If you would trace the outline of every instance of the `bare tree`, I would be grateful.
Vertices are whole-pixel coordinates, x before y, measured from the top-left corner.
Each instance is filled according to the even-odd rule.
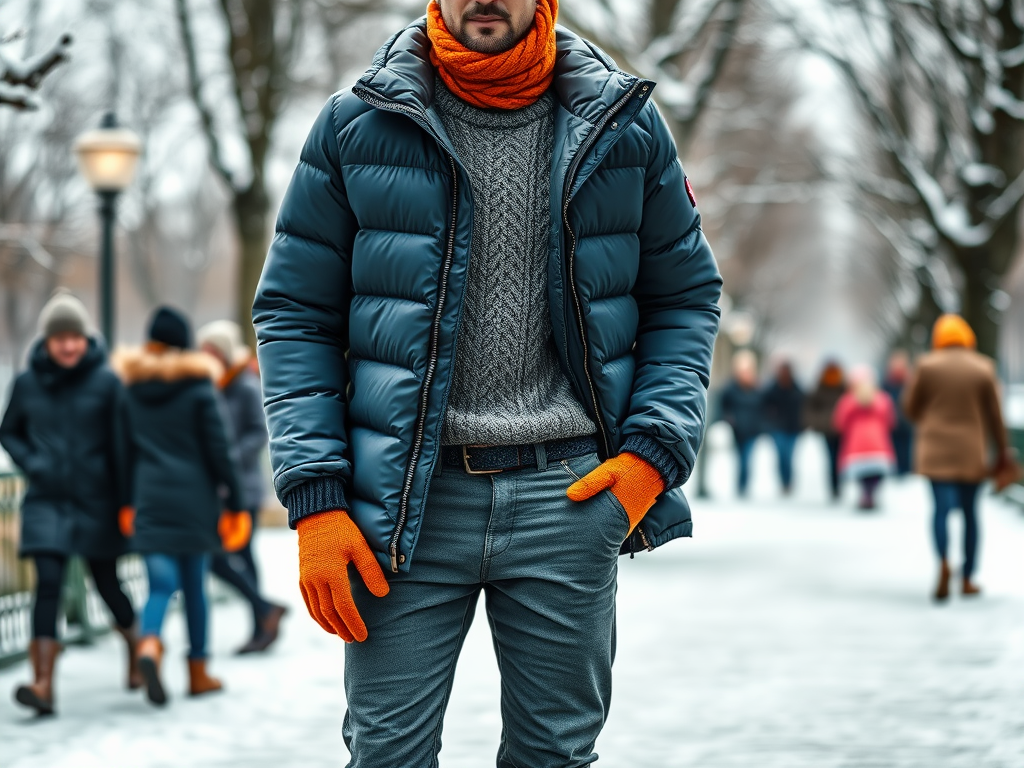
[[[1000,318],[1008,303],[1001,284],[1017,255],[1024,184],[1024,4],[1016,0],[983,3],[972,0],[829,0],[829,23],[813,27],[796,11],[781,17],[802,46],[829,60],[844,79],[868,131],[867,153],[849,160],[844,171],[852,178],[870,211],[886,213],[902,229],[904,240],[918,250],[922,275],[930,275],[935,258],[945,254],[959,277],[959,308],[975,329],[983,352],[997,354]]]
[[[626,18],[627,14],[636,11],[632,3],[619,3],[612,0],[564,0],[560,7],[560,20],[601,47],[623,67],[658,83],[655,97],[667,118],[684,156],[692,140],[699,120],[710,99],[739,33],[747,0],[650,0],[644,4],[640,26]]]

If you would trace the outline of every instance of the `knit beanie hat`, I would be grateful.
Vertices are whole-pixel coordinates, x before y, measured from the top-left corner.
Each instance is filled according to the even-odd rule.
[[[199,346],[209,345],[215,348],[229,365],[233,363],[238,353],[242,348],[241,330],[238,324],[229,320],[217,320],[209,323],[201,327],[197,334],[197,341]]]
[[[72,333],[84,336],[89,336],[90,319],[84,304],[69,291],[65,289],[58,289],[42,309],[39,320],[40,331],[45,339],[62,333]]]
[[[952,347],[962,347],[975,350],[977,343],[976,336],[967,322],[960,315],[950,314],[945,314],[938,319],[933,327],[932,340],[933,348],[937,350]]]
[[[189,349],[192,345],[192,334],[189,322],[185,315],[173,308],[166,306],[162,306],[156,310],[150,323],[148,337],[150,341],[161,343],[179,349]]]

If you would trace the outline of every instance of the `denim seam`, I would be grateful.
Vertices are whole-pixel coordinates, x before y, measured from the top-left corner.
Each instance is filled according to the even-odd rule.
[[[460,642],[455,644],[449,664],[449,669],[446,689],[445,702],[449,699],[453,685],[455,670],[462,644],[461,640],[464,639],[468,618],[476,603],[472,600],[468,600],[460,630]],[[434,767],[438,766],[437,755],[439,751],[439,743],[443,725],[445,711],[446,707],[441,707],[438,716],[438,721],[434,733],[432,744],[432,762]]]
[[[507,543],[498,551],[492,550],[489,559],[491,560],[507,551],[511,545],[514,535],[519,495],[518,488],[518,475],[512,476],[513,485],[510,504],[510,514],[507,527],[508,527]]]

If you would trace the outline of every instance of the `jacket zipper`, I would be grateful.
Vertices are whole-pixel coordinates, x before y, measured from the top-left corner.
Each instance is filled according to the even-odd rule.
[[[575,257],[577,240],[569,221],[568,214],[572,188],[580,164],[608,123],[614,116],[633,96],[641,86],[642,81],[637,81],[624,96],[619,99],[605,114],[578,152],[567,174],[563,204],[563,223],[571,239],[569,258],[569,281],[572,291],[583,350],[584,370],[604,451],[605,458],[611,458],[610,445],[601,412],[594,382],[589,369],[589,351],[582,307],[575,279]],[[643,84],[643,90],[647,91],[649,86]]]
[[[440,328],[447,291],[449,275],[454,253],[454,242],[457,223],[459,184],[455,157],[445,149],[452,173],[452,193],[451,222],[444,260],[442,265],[438,296],[432,328],[428,356],[428,362],[421,390],[421,399],[410,459],[405,475],[395,527],[389,542],[389,552],[392,571],[398,574],[400,561],[398,550],[401,536],[408,519],[410,497],[417,467],[422,453],[430,391],[437,368]],[[386,111],[406,112],[418,122],[419,114],[415,109],[371,96],[360,89],[358,96],[371,105]],[[435,136],[435,140],[444,149],[439,139]]]

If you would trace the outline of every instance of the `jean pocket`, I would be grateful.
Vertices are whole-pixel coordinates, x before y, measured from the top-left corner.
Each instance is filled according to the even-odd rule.
[[[631,521],[622,503],[618,498],[610,489],[605,489],[602,493],[617,515],[617,518],[623,527],[620,543],[628,537],[631,526]]]

